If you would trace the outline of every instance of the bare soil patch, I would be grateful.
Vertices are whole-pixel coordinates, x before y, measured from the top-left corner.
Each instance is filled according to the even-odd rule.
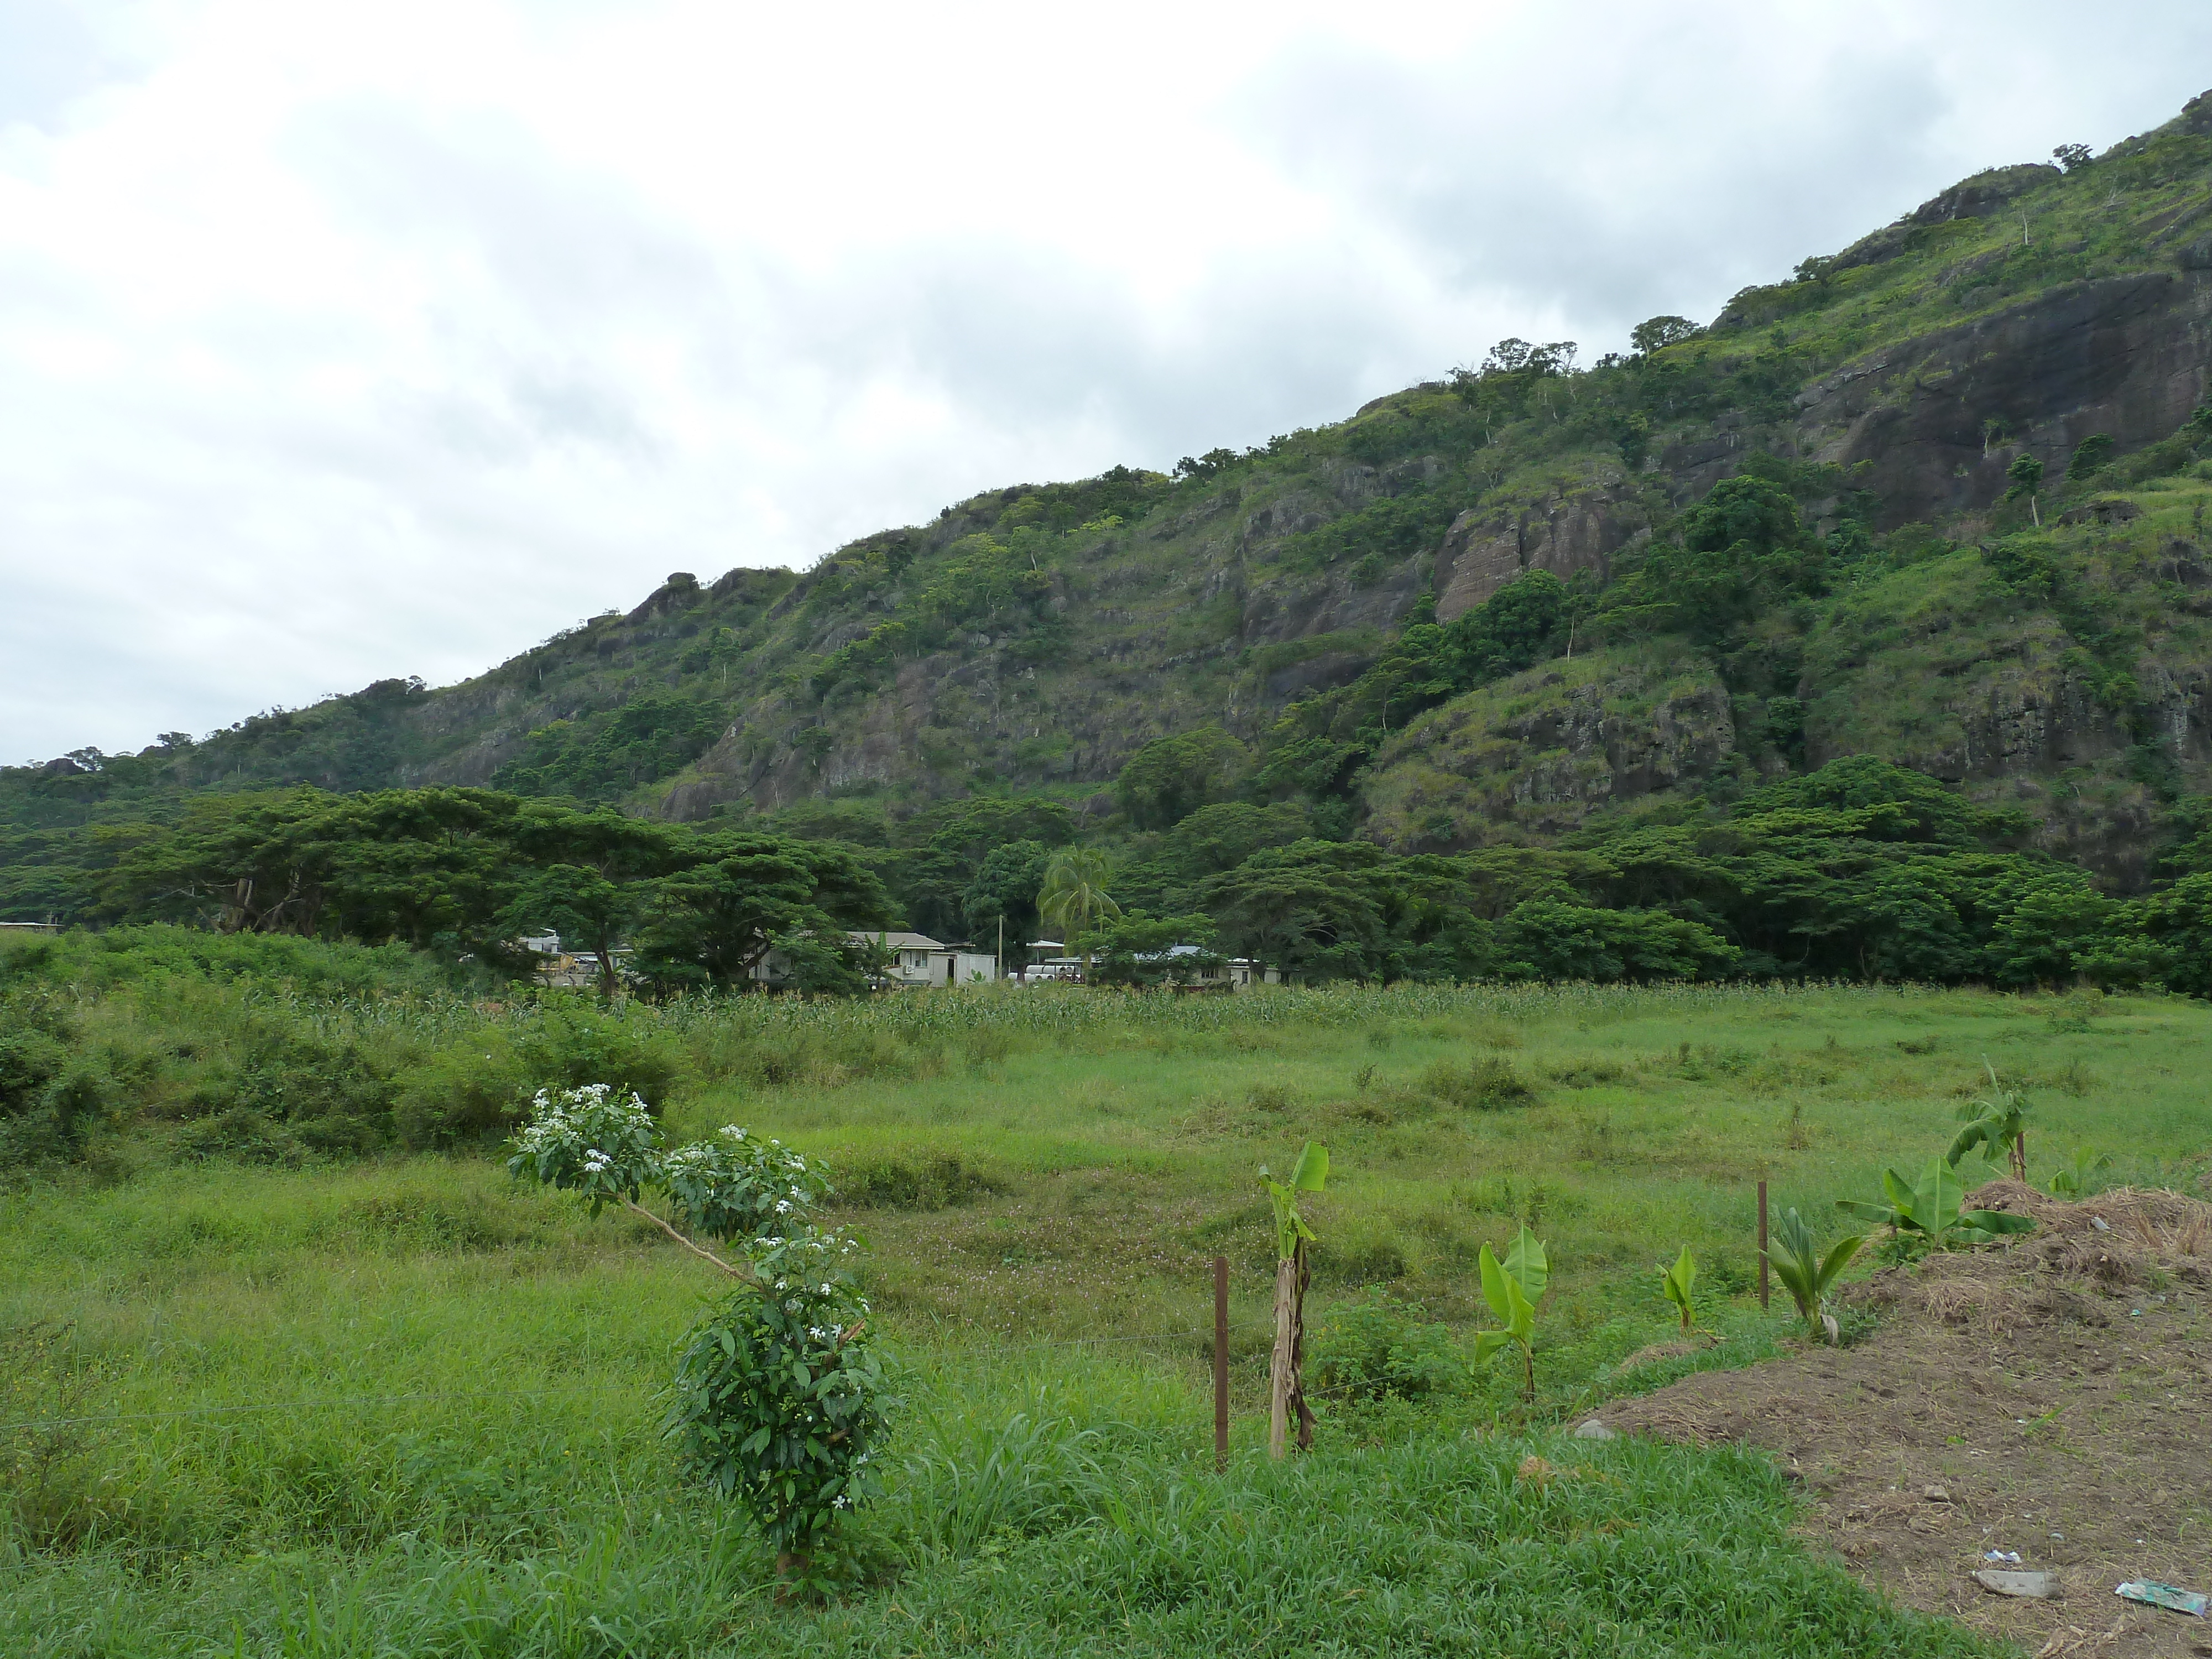
[[[2006,1246],[1888,1269],[1851,1290],[1849,1300],[1882,1311],[1880,1327],[1850,1349],[1820,1347],[1741,1370],[1702,1373],[1601,1413],[1614,1430],[1698,1443],[1740,1441],[1777,1454],[1814,1500],[1802,1530],[1831,1547],[1863,1578],[1903,1602],[2017,1642],[2029,1656],[2212,1655],[2212,1621],[2132,1605],[2113,1594],[2121,1579],[2147,1577],[2212,1591],[2212,1207],[2177,1193],[2120,1189],[2069,1205],[2007,1181],[1974,1194],[1972,1204],[2035,1215],[2038,1230]],[[2063,1594],[2055,1601],[2000,1598],[1971,1577],[1991,1549],[2019,1553],[2023,1568],[2056,1572]]]

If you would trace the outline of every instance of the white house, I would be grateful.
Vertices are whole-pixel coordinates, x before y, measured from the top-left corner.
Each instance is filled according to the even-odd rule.
[[[924,988],[994,982],[1000,975],[996,955],[975,951],[963,944],[944,944],[916,933],[884,932],[870,934],[856,933],[849,936],[855,944],[873,943],[893,952],[890,962],[881,971],[879,983],[902,988]]]

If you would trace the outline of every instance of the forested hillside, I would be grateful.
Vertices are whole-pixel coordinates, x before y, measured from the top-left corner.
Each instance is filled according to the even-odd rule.
[[[2212,94],[2147,137],[1972,177],[1850,246],[1737,296],[1709,324],[1656,317],[1620,352],[1517,341],[1328,426],[1149,471],[991,491],[836,550],[811,568],[689,575],[452,688],[406,679],[113,757],[89,750],[0,774],[0,917],[100,919],[206,910],[235,870],[180,858],[240,842],[238,823],[329,823],[349,810],[286,791],[404,791],[490,823],[598,807],[689,830],[640,864],[656,880],[757,845],[841,842],[883,894],[861,907],[944,934],[1030,920],[1044,858],[1077,842],[1106,849],[1122,902],[1156,918],[1190,917],[1310,975],[1573,969],[1551,907],[1608,915],[1579,963],[1593,975],[1797,971],[2027,980],[2082,971],[2171,980],[2192,927],[2212,738],[2212,577],[2203,515],[2212,489]],[[312,924],[370,938],[462,935],[339,902]],[[519,874],[470,914],[511,918]]]

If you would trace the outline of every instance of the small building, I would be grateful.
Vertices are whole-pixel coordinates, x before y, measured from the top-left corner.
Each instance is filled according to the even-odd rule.
[[[892,952],[890,963],[879,971],[878,984],[900,988],[938,988],[994,982],[999,977],[999,960],[994,953],[976,951],[966,943],[945,944],[915,933],[883,932],[875,933],[855,933],[850,936],[855,944],[872,943]]]

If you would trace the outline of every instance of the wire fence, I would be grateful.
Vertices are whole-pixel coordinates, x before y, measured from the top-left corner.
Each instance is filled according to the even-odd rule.
[[[134,1538],[124,1531],[90,1537],[63,1552],[77,1555],[91,1550],[162,1571],[179,1560],[272,1559],[313,1553],[331,1547],[428,1545],[495,1553],[542,1547],[580,1524],[594,1530],[617,1520],[623,1534],[668,1523],[713,1531],[741,1523],[709,1505],[693,1510],[678,1492],[626,1493],[618,1480],[612,1489],[595,1495],[580,1492],[562,1502],[520,1507],[441,1508],[434,1493],[420,1510],[374,1520],[337,1520],[307,1514],[258,1517],[259,1523],[212,1530],[185,1541]],[[143,1412],[106,1413],[0,1422],[0,1435],[51,1432],[125,1425],[218,1420],[337,1411],[363,1412],[398,1407],[556,1401],[636,1394],[634,1383],[611,1378],[557,1388],[419,1391],[380,1395],[339,1395]],[[1218,1327],[1191,1326],[1156,1332],[933,1347],[929,1352],[945,1358],[1006,1358],[1048,1352],[1202,1341],[1218,1385],[1228,1360],[1212,1351]],[[1376,1381],[1356,1378],[1301,1391],[1304,1401],[1316,1404],[1377,1392]],[[1258,1339],[1272,1351],[1275,1331],[1272,1322],[1262,1327],[1243,1322],[1229,1328],[1228,1354]],[[1227,1468],[1218,1436],[1212,1461],[1217,1470]]]
[[[381,1408],[393,1406],[565,1399],[619,1392],[635,1394],[635,1385],[623,1380],[607,1379],[565,1388],[466,1391],[422,1391],[392,1395],[308,1397],[230,1405],[32,1419],[0,1423],[0,1434],[94,1425],[338,1410]],[[933,1354],[962,1359],[1017,1355],[1047,1351],[1138,1344],[1162,1344],[1214,1336],[1211,1327],[1194,1327],[1165,1332],[927,1348]],[[1272,1335],[1266,1328],[1245,1328],[1236,1336]]]

